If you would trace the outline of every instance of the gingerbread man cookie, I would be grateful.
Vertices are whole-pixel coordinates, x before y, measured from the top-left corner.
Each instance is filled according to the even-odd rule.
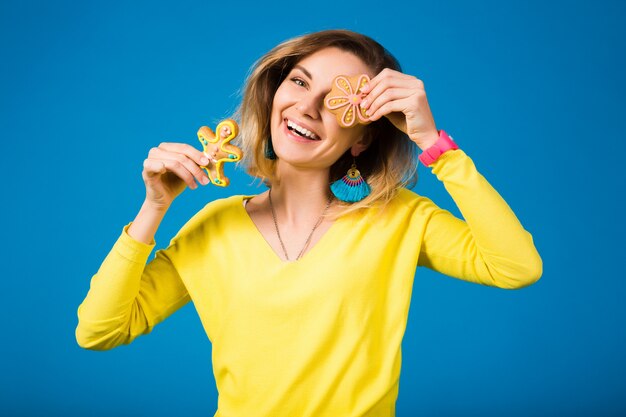
[[[335,78],[332,85],[332,89],[325,97],[324,106],[336,116],[341,127],[351,127],[357,124],[369,124],[371,122],[366,114],[366,110],[360,107],[360,104],[366,94],[361,92],[361,88],[370,81],[369,76],[363,74],[350,77],[344,75],[340,75]]]
[[[239,128],[236,122],[230,118],[219,123],[216,128],[218,136],[209,128],[205,126],[201,127],[198,131],[198,138],[202,144],[204,155],[209,159],[209,163],[205,166],[201,166],[207,173],[212,183],[218,186],[225,187],[229,185],[229,179],[225,177],[223,164],[226,162],[238,162],[242,157],[243,153],[239,147],[228,143],[237,136],[239,132]]]

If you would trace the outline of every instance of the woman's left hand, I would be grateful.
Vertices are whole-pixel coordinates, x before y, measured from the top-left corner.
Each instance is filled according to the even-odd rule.
[[[417,78],[391,69],[386,68],[368,82],[368,84],[361,91],[367,94],[361,105],[367,110],[370,120],[375,121],[384,116],[388,118],[397,128],[405,133],[423,150],[431,146],[439,137],[433,117],[428,104],[423,82]]]

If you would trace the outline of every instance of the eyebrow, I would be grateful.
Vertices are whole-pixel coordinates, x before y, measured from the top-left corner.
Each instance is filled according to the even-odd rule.
[[[305,69],[305,68],[300,65],[297,64],[293,67],[302,71],[309,79],[313,80],[313,78],[309,71]]]

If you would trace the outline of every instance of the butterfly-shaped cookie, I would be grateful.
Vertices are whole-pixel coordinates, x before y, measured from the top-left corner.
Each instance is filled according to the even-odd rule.
[[[239,134],[239,128],[236,122],[231,119],[226,119],[218,124],[216,128],[217,135],[209,128],[205,126],[201,127],[198,131],[198,138],[203,147],[203,152],[210,162],[205,166],[201,166],[207,173],[210,179],[213,184],[221,187],[225,187],[229,185],[230,181],[224,174],[224,169],[223,164],[226,162],[237,162],[242,158],[243,154],[240,148],[229,143],[232,140]]]

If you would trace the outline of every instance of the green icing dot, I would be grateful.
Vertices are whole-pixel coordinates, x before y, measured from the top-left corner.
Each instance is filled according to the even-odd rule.
[[[215,183],[218,184],[220,184],[221,183],[219,179],[215,179]]]
[[[236,159],[236,155],[232,155],[232,154],[228,156],[230,159]]]

